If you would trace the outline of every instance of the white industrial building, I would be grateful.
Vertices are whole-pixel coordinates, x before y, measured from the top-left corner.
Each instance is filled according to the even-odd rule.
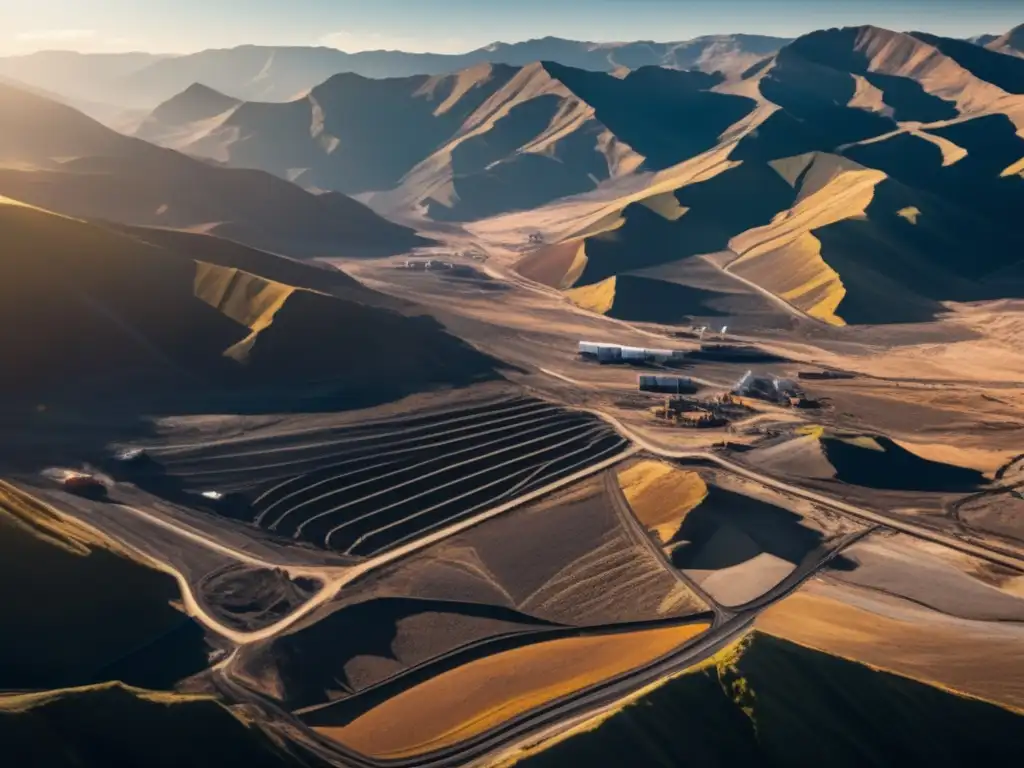
[[[598,342],[580,341],[579,346],[579,354],[586,358],[595,359],[601,362],[622,362],[643,363],[647,362],[664,363],[681,360],[685,357],[685,352],[676,350],[645,348]]]

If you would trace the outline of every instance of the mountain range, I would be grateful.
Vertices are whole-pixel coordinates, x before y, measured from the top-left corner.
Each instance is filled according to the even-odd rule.
[[[531,278],[565,290],[584,307],[627,319],[671,322],[732,313],[730,294],[740,282],[779,300],[789,312],[833,324],[922,321],[942,313],[944,301],[1001,298],[1019,293],[1024,243],[1014,213],[1024,209],[1024,69],[1018,59],[955,40],[864,27],[821,31],[798,39],[740,80],[721,89],[758,102],[750,115],[724,131],[715,147],[660,174],[644,189],[615,197],[610,190],[532,214],[538,220],[560,223],[548,232],[549,245],[523,258],[519,269]],[[734,278],[731,288],[723,288],[722,274]]]
[[[1024,205],[1024,58],[1002,52],[1015,44],[1016,30],[984,44],[865,26],[813,32],[736,65],[681,69],[671,66],[623,66],[626,45],[604,49],[604,66],[585,69],[547,60],[521,64],[479,63],[455,72],[374,79],[355,73],[334,74],[291,102],[254,101],[195,82],[151,110],[127,138],[40,93],[0,87],[0,106],[17,118],[0,126],[0,195],[80,219],[214,235],[290,256],[369,256],[404,252],[429,242],[389,220],[458,223],[472,233],[523,251],[529,232],[545,241],[529,248],[515,266],[523,276],[559,289],[583,308],[631,320],[670,322],[747,313],[832,324],[921,321],[944,312],[945,303],[1016,296],[1024,279],[1024,240],[1015,221]],[[182,58],[161,58],[125,77],[179,64]],[[110,60],[108,66],[137,67],[140,60]]]
[[[0,109],[6,117],[0,125],[0,195],[72,216],[132,224],[194,230],[222,236],[259,247],[296,255],[390,254],[425,242],[411,231],[382,219],[360,203],[338,193],[314,194],[264,171],[226,168],[192,158],[113,131],[65,105],[33,93],[0,83]]]
[[[875,138],[893,139],[910,131],[931,137],[924,125],[952,131],[946,123],[970,117],[1003,115],[1019,130],[1020,61],[966,42],[919,33],[901,34],[868,27],[807,34],[750,68],[733,75],[645,66],[625,73],[591,72],[544,60],[519,67],[485,64],[447,75],[375,80],[351,74],[336,75],[314,88],[304,97],[288,103],[245,102],[196,84],[155,109],[135,132],[139,137],[232,166],[263,169],[306,186],[358,195],[386,213],[420,213],[436,219],[477,219],[513,210],[526,210],[565,197],[604,188],[645,173],[663,171],[753,132],[765,147],[764,131],[788,121],[768,159],[812,151],[834,151]]]
[[[150,109],[197,82],[244,101],[290,101],[337,73],[350,73],[375,78],[446,74],[485,63],[523,66],[538,61],[549,61],[575,68],[606,72],[652,66],[736,74],[775,52],[792,39],[758,35],[735,34],[704,36],[677,42],[642,41],[603,43],[548,37],[515,43],[496,42],[463,54],[413,53],[381,50],[350,53],[327,47],[275,47],[246,45],[228,49],[211,49],[185,55],[140,53],[88,54],[66,51],[43,51],[27,55],[0,57],[0,76],[54,93],[98,120],[120,122],[124,110]],[[1024,24],[1006,33],[978,35],[969,42],[1011,55],[1024,56]]]
[[[131,108],[151,108],[198,81],[238,99],[257,101],[289,101],[305,94],[311,88],[338,73],[350,73],[375,78],[444,74],[486,63],[520,66],[543,60],[597,72],[654,65],[683,69],[739,71],[779,49],[787,39],[754,35],[720,35],[667,43],[644,41],[621,43],[596,43],[551,37],[511,44],[498,42],[463,54],[408,53],[399,51],[370,51],[350,53],[327,47],[274,47],[252,46],[211,50],[180,56],[164,56],[149,54],[81,54],[62,51],[49,51],[0,59],[0,76],[87,102]]]
[[[713,92],[725,80],[724,75],[646,67],[621,75],[591,72],[540,61],[521,67],[484,64],[450,75],[374,80],[351,74],[335,75],[300,100],[282,104],[237,101],[198,85],[157,108],[138,129],[136,136],[235,167],[260,168],[311,188],[370,195],[374,205],[390,212],[424,211],[434,218],[478,218],[510,210],[531,208],[558,198],[592,190],[598,184],[643,170],[664,169],[717,145],[719,134],[746,116],[757,106],[753,99]]]

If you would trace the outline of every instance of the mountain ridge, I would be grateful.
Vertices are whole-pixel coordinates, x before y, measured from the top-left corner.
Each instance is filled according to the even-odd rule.
[[[1017,26],[1000,36],[994,36],[985,46],[987,49],[1013,56],[1024,58],[1024,23]]]
[[[51,58],[61,59],[60,55],[38,54],[34,60],[27,57],[0,58],[0,74],[62,94],[64,86],[74,94],[127,107],[151,109],[196,82],[203,82],[229,96],[250,101],[287,101],[297,98],[335,73],[352,72],[375,78],[446,74],[483,63],[504,63],[521,66],[535,60],[553,59],[565,64],[598,71],[654,65],[708,70],[746,68],[790,39],[756,35],[712,35],[684,41],[662,43],[644,42],[597,43],[556,38],[543,38],[508,44],[494,43],[460,54],[412,53],[400,51],[367,51],[350,53],[324,46],[240,46],[233,48],[210,49],[193,54],[159,57],[114,71],[98,68],[88,76],[73,79],[49,73]]]
[[[724,75],[646,66],[621,75],[579,70],[552,62],[534,62],[523,67],[486,63],[448,75],[373,80],[354,74],[338,74],[312,89],[307,97],[287,104],[244,102],[215,124],[166,125],[163,132],[175,136],[193,129],[192,141],[174,145],[182,150],[240,167],[259,167],[312,188],[331,189],[349,194],[367,194],[374,208],[401,214],[415,208],[448,218],[478,217],[500,212],[505,207],[525,208],[593,189],[604,181],[645,169],[662,169],[713,146],[720,133],[752,111],[756,102],[742,96],[714,92]],[[354,106],[373,102],[375,109],[367,115]]]
[[[943,302],[993,299],[1007,296],[997,276],[1015,268],[1023,244],[1012,211],[1024,207],[1024,186],[1018,173],[1024,154],[1024,101],[990,80],[1012,82],[1017,60],[964,43],[867,27],[820,30],[783,47],[769,62],[715,89],[758,98],[760,107],[723,134],[718,146],[656,176],[657,194],[627,193],[617,207],[609,187],[601,219],[591,216],[544,239],[550,244],[520,259],[522,273],[562,290],[585,307],[623,319],[659,322],[709,322],[734,301],[729,293],[752,286],[781,301],[797,317],[835,324],[927,321],[946,311]],[[552,227],[576,210],[595,210],[584,195],[532,214]],[[526,221],[527,214],[508,214],[509,221]]]

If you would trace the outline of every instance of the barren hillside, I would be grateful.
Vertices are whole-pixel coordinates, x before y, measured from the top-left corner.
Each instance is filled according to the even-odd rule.
[[[287,104],[245,103],[215,118],[208,118],[209,92],[193,89],[158,109],[144,125],[147,136],[164,136],[182,150],[238,167],[263,169],[310,187],[365,194],[374,208],[395,213],[419,213],[442,219],[476,219],[512,210],[530,209],[559,198],[593,190],[603,183],[643,171],[664,169],[714,147],[723,131],[749,115],[757,103],[746,96],[715,92],[725,75],[647,67],[619,75],[584,71],[549,62],[536,62],[520,67],[484,64],[450,75],[374,81],[354,75],[336,75],[299,100]],[[165,116],[187,114],[188,122]]]
[[[865,27],[821,31],[800,38],[740,79],[718,84],[714,91],[758,100],[758,108],[720,133],[718,144],[650,178],[647,193],[609,187],[599,207],[595,196],[582,196],[532,214],[550,244],[523,257],[518,266],[523,275],[565,290],[582,307],[627,319],[677,323],[759,310],[738,305],[733,292],[759,291],[792,315],[833,324],[903,322],[931,319],[944,311],[942,302],[1002,298],[1015,289],[999,276],[1019,267],[1022,241],[1014,212],[1023,209],[1024,109],[1018,60],[964,42]],[[525,216],[509,217],[509,225],[527,226]],[[479,231],[501,231],[500,218]]]
[[[91,393],[160,394],[236,390],[272,393],[279,387],[291,397],[302,397],[302,386],[316,385],[323,394],[342,390],[350,405],[366,398],[386,398],[436,386],[462,384],[494,375],[490,360],[448,334],[435,322],[346,278],[340,282],[325,271],[322,290],[313,289],[319,269],[283,260],[275,270],[273,256],[200,235],[170,237],[155,231],[152,242],[8,200],[0,204],[0,225],[5,235],[0,271],[0,357],[19,362],[19,376],[4,379],[3,389],[11,395],[61,398],[71,394],[66,382],[75,380],[74,396],[86,397]],[[281,278],[295,275],[306,282],[304,289],[240,269],[259,269]],[[369,376],[352,362],[358,359],[375,372]],[[206,256],[210,262],[193,260],[195,255]]]
[[[0,85],[0,108],[7,117],[0,126],[0,194],[69,215],[127,223],[211,232],[255,246],[296,255],[348,255],[397,253],[424,242],[411,231],[384,220],[362,205],[340,194],[313,194],[265,172],[222,168],[114,132],[69,107],[13,87]]]

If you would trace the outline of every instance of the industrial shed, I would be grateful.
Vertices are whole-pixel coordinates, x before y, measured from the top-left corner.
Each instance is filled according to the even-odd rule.
[[[698,392],[698,387],[691,379],[684,377],[649,375],[639,375],[638,380],[638,387],[640,391],[668,394],[692,394]]]
[[[597,342],[580,341],[579,346],[579,353],[583,358],[595,359],[601,362],[654,363],[667,363],[684,360],[686,352],[678,350],[644,348]]]

